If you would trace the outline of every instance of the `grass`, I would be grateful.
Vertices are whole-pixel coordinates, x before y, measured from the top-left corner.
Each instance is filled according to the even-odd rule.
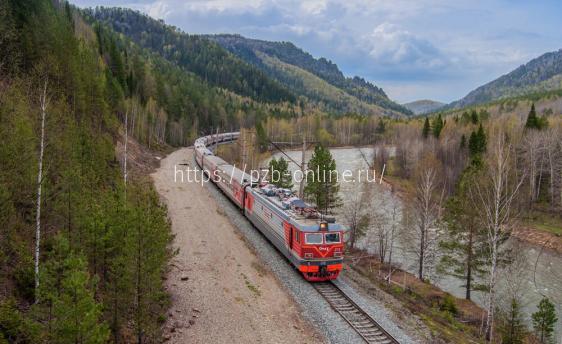
[[[256,296],[258,297],[261,296],[261,292],[258,287],[252,284],[249,280],[247,276],[243,273],[241,273],[247,288]]]
[[[541,209],[533,209],[527,213],[525,217],[524,222],[527,226],[538,230],[551,233],[562,237],[562,217],[556,215],[551,212],[546,211]]]

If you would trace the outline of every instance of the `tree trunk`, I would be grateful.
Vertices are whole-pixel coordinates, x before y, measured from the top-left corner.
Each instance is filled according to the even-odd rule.
[[[473,249],[473,227],[471,227],[469,233],[468,251],[467,254],[467,269],[466,290],[466,297],[464,297],[468,300],[471,300],[471,289],[472,271]]]
[[[45,81],[42,95],[40,96],[41,118],[41,133],[40,150],[38,171],[37,180],[37,187],[36,232],[35,255],[35,264],[34,268],[35,276],[35,302],[38,302],[39,274],[40,243],[41,233],[41,203],[42,181],[43,176],[42,175],[45,141],[45,129],[46,113],[47,101],[46,97],[47,87],[47,81]]]

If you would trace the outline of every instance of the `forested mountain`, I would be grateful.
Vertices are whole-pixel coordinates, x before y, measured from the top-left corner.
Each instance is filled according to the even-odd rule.
[[[167,25],[162,21],[156,20],[138,12],[129,9],[100,7],[95,9],[85,11],[97,21],[106,25],[116,32],[121,33],[131,39],[142,48],[147,48],[188,71],[192,72],[211,85],[227,89],[243,96],[247,96],[259,101],[272,102],[295,101],[295,95],[279,84],[265,76],[261,71],[230,54],[215,43],[203,37],[184,33],[174,27]]]
[[[557,51],[546,53],[517,68],[511,72],[472,91],[468,95],[461,99],[450,104],[448,108],[460,108],[472,105],[484,103],[500,99],[507,98],[529,94],[545,92],[562,89],[562,49]]]
[[[325,104],[329,110],[341,112],[352,111],[369,111],[369,105],[375,105],[387,110],[395,111],[407,115],[412,114],[409,110],[389,99],[382,89],[357,76],[352,78],[345,77],[336,64],[324,58],[316,59],[311,55],[289,42],[273,42],[246,38],[239,35],[209,35],[208,37],[244,60],[256,66],[283,84],[314,101]]]
[[[429,100],[419,100],[403,104],[402,105],[410,110],[417,115],[422,114],[426,114],[437,110],[446,105],[446,104],[437,101]]]

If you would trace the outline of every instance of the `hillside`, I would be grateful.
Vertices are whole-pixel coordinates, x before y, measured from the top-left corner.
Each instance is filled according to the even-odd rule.
[[[448,105],[448,108],[460,108],[472,105],[485,103],[500,99],[514,97],[534,93],[546,92],[556,90],[562,88],[562,49],[557,51],[546,53],[517,68],[511,72],[472,91],[465,97]]]
[[[370,83],[359,77],[345,77],[336,64],[324,58],[316,58],[289,42],[273,42],[246,38],[239,35],[209,35],[208,38],[216,42],[240,58],[257,67],[276,80],[315,102],[324,104],[335,112],[357,111],[361,109],[371,108],[368,105],[375,105],[385,110],[387,114],[399,113],[408,115],[412,114],[409,110],[389,99],[382,89]],[[325,90],[329,85],[338,89],[343,93],[354,98],[353,102],[361,105],[346,107],[342,102],[342,97],[327,98]],[[285,66],[292,66],[291,71],[297,69],[308,73],[288,73],[288,69],[280,67],[280,62]],[[309,76],[313,75],[325,83],[314,82],[317,87],[312,87]],[[278,61],[276,64],[271,61]]]
[[[419,100],[403,104],[402,105],[413,112],[413,113],[417,115],[429,113],[437,110],[441,108],[447,104],[436,101],[430,100]]]
[[[132,49],[127,52],[111,32],[95,31],[72,6],[65,2],[48,0],[27,0],[23,1],[0,1],[0,25],[2,30],[0,70],[0,343],[55,343],[160,342],[161,320],[166,317],[169,297],[162,283],[172,252],[169,247],[172,237],[166,211],[149,182],[135,173],[135,166],[130,163],[128,179],[123,179],[122,164],[116,151],[128,113],[129,134],[157,146],[163,145],[166,113],[154,95],[156,84],[171,89],[169,84],[155,81],[163,78],[144,57]],[[151,90],[143,100],[131,91],[133,84],[147,89],[150,82]],[[139,69],[132,68],[132,60]]]
[[[269,102],[295,101],[295,95],[286,88],[266,76],[260,70],[229,53],[216,44],[201,36],[187,34],[174,27],[136,11],[120,8],[110,8],[101,7],[85,11],[98,22],[103,24],[115,31],[124,35],[141,47],[157,53],[169,61],[195,74],[211,85],[227,89],[240,95],[250,97],[255,100]]]

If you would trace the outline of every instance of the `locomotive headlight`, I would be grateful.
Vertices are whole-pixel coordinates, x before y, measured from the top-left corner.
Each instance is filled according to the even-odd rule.
[[[328,223],[325,222],[321,222],[320,225],[320,230],[323,231],[328,230]]]

